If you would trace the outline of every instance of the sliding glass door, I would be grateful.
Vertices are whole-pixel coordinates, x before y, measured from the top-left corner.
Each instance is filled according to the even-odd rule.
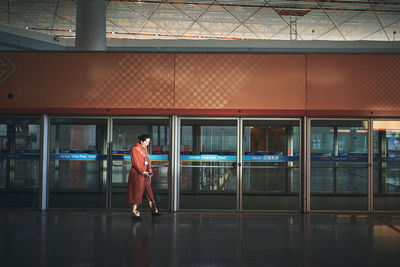
[[[309,144],[310,152],[310,205],[311,210],[351,210],[368,211],[368,120],[349,120],[343,119],[329,120],[311,119],[311,124]]]
[[[106,208],[107,172],[107,119],[103,118],[50,118],[50,150],[49,173],[49,208],[97,208],[102,209]]]
[[[180,165],[179,186],[180,190],[179,199],[179,209],[205,209],[210,210],[217,209],[234,210],[238,208],[237,193],[237,177],[238,119],[214,118],[201,119],[193,118],[184,118],[180,120]]]
[[[374,164],[373,181],[373,211],[400,211],[400,120],[378,120],[373,122],[373,141],[374,155],[373,160]]]
[[[0,117],[0,207],[25,208],[38,208],[40,176],[40,154],[41,150],[40,133],[40,117],[25,118],[8,116],[9,117]]]
[[[242,157],[242,210],[300,210],[301,206],[300,191],[300,166],[299,162],[300,154],[300,120],[296,119],[243,119]]]
[[[153,118],[114,118],[112,122],[112,166],[111,201],[110,205],[113,209],[124,208],[128,208],[129,204],[125,200],[125,196],[127,188],[129,173],[132,165],[130,154],[131,147],[136,144],[138,135],[147,134],[151,136],[151,140],[148,151],[153,171],[153,175],[151,181],[151,185],[158,208],[165,209],[169,208],[169,176],[170,130],[170,120],[167,118]],[[148,203],[144,200],[143,207],[147,207]]]

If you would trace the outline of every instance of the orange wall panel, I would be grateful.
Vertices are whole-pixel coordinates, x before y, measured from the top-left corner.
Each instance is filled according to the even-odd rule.
[[[176,54],[175,92],[176,108],[195,109],[295,109],[305,110],[305,73],[306,59],[305,55],[269,54]]]
[[[0,52],[0,111],[4,113],[42,113],[141,114],[201,114],[286,115],[301,116],[305,114],[320,116],[326,115],[339,116],[398,116],[400,112],[400,55],[308,54],[230,54],[172,53],[44,52]],[[8,94],[14,95],[10,100]]]
[[[17,107],[30,108],[43,108],[43,86],[44,62],[42,53],[21,53],[7,52],[5,53],[0,53],[0,90],[1,94],[0,101],[0,107],[4,109]],[[7,97],[12,94],[12,99]]]
[[[307,94],[307,108],[310,110],[351,110],[380,111],[385,110],[400,111],[400,55],[333,55],[319,54],[317,55],[308,55],[307,83],[308,87]]]
[[[174,100],[174,54],[120,53],[47,53],[45,57],[46,70],[45,87],[45,108],[173,108]]]

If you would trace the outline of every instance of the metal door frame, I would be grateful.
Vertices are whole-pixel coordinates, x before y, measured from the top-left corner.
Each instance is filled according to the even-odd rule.
[[[370,130],[370,139],[369,139],[371,151],[370,159],[371,163],[370,174],[371,178],[370,181],[370,185],[369,196],[370,194],[369,211],[371,213],[400,213],[400,210],[374,210],[374,162],[373,157],[374,153],[373,148],[373,123],[376,121],[395,121],[400,122],[400,118],[372,118],[370,123],[371,126],[369,130]]]
[[[240,154],[238,162],[241,167],[239,171],[240,172],[239,176],[240,184],[240,210],[247,212],[300,212],[302,211],[301,207],[303,206],[303,199],[302,199],[305,194],[302,184],[303,179],[304,181],[302,169],[303,170],[301,162],[302,162],[303,148],[302,143],[302,131],[303,127],[301,118],[294,118],[264,117],[241,117],[240,120],[240,145],[239,143],[240,150]],[[298,121],[299,125],[299,165],[298,163],[299,169],[299,205],[298,209],[294,210],[242,210],[243,187],[242,185],[243,179],[243,124],[244,121]]]
[[[37,190],[37,204],[30,207],[4,207],[0,208],[1,209],[10,209],[8,208],[17,209],[30,209],[47,210],[47,178],[47,161],[46,163],[47,156],[46,151],[43,150],[44,146],[47,145],[47,127],[47,117],[44,115],[36,114],[0,114],[0,119],[13,120],[35,119],[39,121],[40,134],[39,135],[39,159],[37,159],[39,164],[38,187],[33,189],[32,193]],[[10,170],[5,172],[7,176],[9,175],[13,176]],[[9,137],[8,133],[6,133],[7,140]],[[13,141],[11,142],[15,142],[15,135]],[[8,123],[6,123],[8,130]],[[11,158],[10,161],[15,159]],[[11,152],[7,150],[9,154]]]
[[[106,210],[112,210],[112,175],[113,161],[112,157],[113,145],[113,134],[114,120],[164,120],[168,121],[170,136],[170,149],[168,157],[169,165],[172,166],[172,159],[171,155],[173,155],[173,148],[171,140],[172,138],[172,128],[173,128],[171,116],[109,116],[108,119],[107,144],[108,145],[107,156],[107,191],[106,189],[107,195],[107,205]],[[169,205],[171,210],[173,206],[173,199],[172,188],[174,186],[169,186],[168,192],[168,196],[170,204]],[[170,171],[168,173],[168,184],[173,185],[173,173],[170,167]]]
[[[236,121],[237,132],[236,149],[236,171],[237,175],[236,184],[236,209],[228,210],[212,210],[215,211],[240,211],[239,194],[240,189],[239,178],[239,151],[240,147],[239,143],[240,133],[239,129],[240,129],[240,117],[207,117],[201,116],[203,117],[183,116],[178,116],[177,119],[177,125],[178,129],[176,131],[176,142],[177,140],[176,147],[177,149],[176,154],[177,158],[176,165],[177,165],[175,170],[176,174],[175,177],[177,178],[176,183],[174,190],[175,190],[174,194],[176,203],[176,211],[192,211],[190,210],[199,211],[211,211],[204,209],[183,209],[179,208],[180,200],[180,180],[179,180],[181,173],[180,155],[181,133],[182,120],[211,120],[209,121],[216,120],[232,121],[234,122]]]
[[[372,131],[372,118],[348,118],[334,117],[330,118],[322,117],[312,117],[307,119],[306,136],[306,143],[307,147],[305,156],[306,158],[306,184],[307,188],[306,205],[305,213],[313,212],[336,213],[340,212],[361,213],[371,213],[371,207],[372,199],[371,192],[372,188],[371,183],[373,183],[371,173],[373,173],[373,167],[372,162],[373,152],[371,149],[373,145],[371,141],[373,140]],[[368,173],[367,181],[368,186],[367,193],[368,201],[366,210],[311,210],[311,172],[311,151],[310,147],[311,141],[311,121],[367,121],[368,125],[368,169],[367,173]]]
[[[50,191],[49,170],[50,163],[51,137],[51,127],[53,119],[74,119],[78,120],[80,119],[103,120],[106,122],[106,140],[102,140],[106,143],[105,144],[104,150],[107,156],[107,160],[106,165],[108,162],[108,147],[109,141],[108,143],[109,123],[109,116],[100,116],[92,115],[94,116],[86,115],[81,116],[79,115],[47,115],[47,118],[42,118],[46,124],[47,130],[47,138],[42,137],[46,144],[41,145],[46,149],[45,156],[47,153],[47,162],[46,171],[43,175],[42,179],[43,179],[41,183],[47,187],[42,189],[42,199],[41,201],[42,205],[41,210],[56,209],[61,209],[59,208],[49,208]],[[108,209],[107,188],[107,183],[108,173],[106,174],[104,184],[105,188],[106,202],[103,209]],[[90,208],[96,210],[99,208]],[[45,169],[44,165],[42,169]],[[108,171],[108,165],[107,168],[107,173]]]

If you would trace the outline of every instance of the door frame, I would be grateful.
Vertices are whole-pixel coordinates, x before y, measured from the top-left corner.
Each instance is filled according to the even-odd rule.
[[[340,212],[363,213],[371,213],[372,197],[371,191],[372,189],[372,179],[373,169],[372,162],[373,152],[372,150],[373,146],[372,142],[373,138],[372,131],[372,118],[362,118],[364,117],[357,118],[329,117],[307,117],[306,138],[305,143],[307,147],[305,156],[306,160],[306,173],[305,171],[306,179],[306,185],[307,189],[306,196],[306,203],[304,212],[307,213],[314,212],[335,213]],[[368,144],[368,160],[367,164],[368,168],[367,187],[368,185],[367,194],[368,202],[366,210],[312,210],[311,207],[311,121],[367,121],[368,129],[368,138],[367,136]]]
[[[182,120],[214,120],[236,121],[237,132],[236,149],[236,171],[237,175],[236,184],[236,211],[239,212],[293,212],[302,212],[304,189],[302,185],[304,180],[302,163],[303,157],[302,133],[303,125],[302,118],[268,117],[218,117],[200,116],[196,117],[190,116],[177,116],[176,143],[176,165],[174,178],[176,177],[174,193],[175,204],[174,211],[185,211],[190,209],[183,209],[179,208],[180,200],[180,177],[181,175],[180,154],[181,134]],[[243,188],[242,184],[243,180],[243,126],[243,121],[252,121],[250,120],[267,121],[299,121],[299,201],[299,208],[296,210],[243,210]],[[201,211],[201,209],[194,209],[197,211]]]
[[[303,204],[303,197],[305,193],[302,185],[303,183],[303,170],[302,166],[303,154],[302,133],[303,125],[302,118],[290,117],[240,117],[240,152],[238,163],[240,165],[239,176],[238,180],[240,180],[240,196],[239,194],[240,202],[240,210],[247,212],[301,212]],[[299,170],[299,205],[298,209],[294,210],[243,210],[242,205],[243,207],[243,185],[242,187],[243,179],[243,135],[244,137],[243,128],[243,121],[298,121],[299,125],[299,164],[298,162]]]
[[[374,132],[373,127],[374,122],[379,121],[395,121],[400,122],[400,118],[372,118],[370,119],[371,123],[370,121],[371,128],[370,126],[370,133],[371,131],[369,142],[370,142],[371,152],[370,159],[371,163],[370,174],[371,177],[370,181],[370,185],[369,196],[370,194],[369,211],[371,213],[395,213],[399,214],[400,210],[374,210],[374,157],[373,159],[374,151],[373,152],[374,144],[373,136]]]
[[[169,166],[173,165],[172,164],[172,156],[171,158],[173,147],[171,142],[172,136],[172,121],[171,116],[110,116],[108,118],[107,141],[108,148],[107,153],[107,182],[106,197],[107,203],[106,210],[113,210],[112,205],[112,176],[113,160],[112,156],[113,146],[113,134],[114,120],[164,120],[168,121],[170,138],[169,151],[168,156]],[[168,191],[169,205],[169,209],[172,209],[173,206],[171,205],[172,191],[173,186],[169,186]],[[168,177],[168,183],[171,185],[173,181],[172,177],[171,168],[169,168]],[[120,210],[120,208],[115,208],[115,210]]]
[[[106,173],[103,179],[103,187],[105,190],[105,199],[104,208],[80,208],[83,209],[91,209],[95,210],[102,209],[108,209],[107,189],[108,165],[108,156],[109,144],[108,140],[109,124],[109,116],[85,115],[47,115],[46,119],[42,119],[46,125],[40,126],[45,129],[47,128],[46,134],[47,134],[46,138],[42,136],[43,144],[40,145],[47,151],[42,153],[47,157],[43,161],[47,161],[47,166],[45,167],[43,166],[41,186],[43,183],[43,187],[41,190],[41,195],[42,199],[40,202],[42,203],[41,210],[62,209],[64,208],[54,207],[50,208],[50,176],[50,172],[49,172],[51,157],[51,131],[52,121],[57,119],[86,120],[91,119],[89,120],[99,121],[103,120],[107,125],[106,127],[105,140],[103,140],[104,144],[104,152],[107,157],[105,164],[107,168]]]
[[[221,117],[195,116],[178,116],[177,119],[177,125],[178,129],[176,130],[177,138],[177,142],[176,146],[177,150],[176,152],[177,158],[177,163],[176,161],[177,166],[175,170],[177,179],[175,187],[175,191],[176,211],[189,211],[193,210],[198,211],[210,211],[203,209],[180,209],[180,188],[181,166],[180,160],[181,156],[180,150],[181,140],[181,136],[182,120],[208,120],[213,121],[217,120],[232,121],[236,121],[236,127],[237,127],[236,131],[237,135],[236,142],[236,173],[239,174],[239,141],[240,133],[239,129],[240,117]],[[239,197],[239,185],[240,187],[239,180],[239,175],[237,175],[236,184],[236,209],[228,210],[214,210],[217,211],[240,211],[239,206],[240,208]]]

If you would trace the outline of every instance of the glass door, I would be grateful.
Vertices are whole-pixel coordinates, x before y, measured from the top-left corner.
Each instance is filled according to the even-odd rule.
[[[374,151],[373,164],[374,168],[373,177],[373,211],[400,211],[400,121],[386,120],[380,121],[373,121],[373,145]]]
[[[158,208],[165,209],[169,209],[169,171],[170,165],[169,161],[170,145],[170,122],[169,118],[114,118],[112,121],[112,157],[111,200],[110,207],[114,209],[122,208],[126,209],[130,206],[125,200],[125,196],[127,188],[130,169],[131,169],[131,162],[130,151],[132,146],[136,144],[138,136],[142,134],[150,134],[151,140],[148,150],[153,172],[151,181],[151,185]],[[148,207],[147,201],[143,201],[142,207]]]
[[[50,118],[50,143],[49,180],[49,208],[106,208],[107,163],[107,119],[103,118]]]
[[[311,119],[310,139],[309,142],[311,158],[310,175],[310,210],[368,210],[368,120],[331,120]]]
[[[301,206],[300,195],[300,170],[299,166],[300,146],[300,120],[276,119],[272,120],[258,119],[243,119],[242,158],[242,210],[300,210]]]
[[[29,208],[38,208],[40,165],[40,151],[41,147],[40,136],[40,118],[13,118],[10,116],[6,118],[0,118],[0,207]]]
[[[210,118],[206,119],[202,118],[180,118],[180,132],[179,189],[179,209],[207,209],[234,210],[238,208],[237,193],[237,169],[238,135],[238,119]]]

